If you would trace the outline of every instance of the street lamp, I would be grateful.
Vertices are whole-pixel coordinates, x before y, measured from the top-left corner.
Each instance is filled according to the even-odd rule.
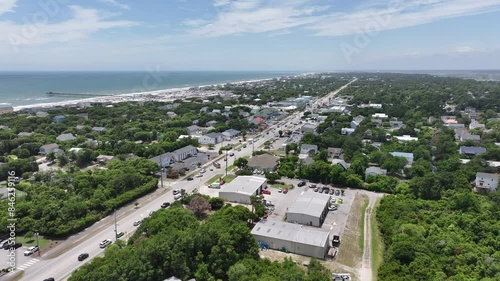
[[[227,167],[228,163],[228,155],[227,151],[228,151],[226,148],[226,156],[225,161],[226,159],[225,163],[226,161],[226,176],[227,178],[227,173],[228,165]]]

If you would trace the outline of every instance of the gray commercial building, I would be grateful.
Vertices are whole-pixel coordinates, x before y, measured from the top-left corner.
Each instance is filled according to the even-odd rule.
[[[324,230],[311,228],[302,225],[272,220],[264,219],[257,223],[251,232],[254,237],[262,246],[266,246],[272,249],[281,250],[305,256],[313,257],[321,259],[325,259],[327,253],[329,249],[329,232]]]
[[[267,188],[267,181],[265,178],[254,176],[238,176],[232,181],[222,186],[221,190],[219,192],[219,197],[231,202],[241,203],[246,204],[251,204],[251,200],[250,197],[261,194],[263,189]]]
[[[288,209],[286,218],[288,222],[301,224],[311,226],[320,227],[324,221],[328,213],[328,207],[330,200],[331,196],[327,194],[320,193],[314,192],[306,192],[296,199],[296,200]]]

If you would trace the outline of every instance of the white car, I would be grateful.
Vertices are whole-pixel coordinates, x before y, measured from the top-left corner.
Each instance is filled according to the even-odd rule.
[[[182,194],[179,193],[174,195],[174,199],[177,200],[181,198],[182,198]]]
[[[203,173],[202,175],[201,173],[196,176],[198,178],[203,177]]]
[[[200,172],[201,173],[205,173],[207,171],[205,169],[201,169]]]
[[[100,244],[100,248],[104,248],[108,245],[112,243],[112,240],[110,239],[105,239],[107,240],[103,240]]]
[[[137,220],[139,221],[136,221],[132,224],[135,226],[139,226],[141,224],[141,220]]]
[[[35,252],[39,251],[39,247],[37,246],[34,246],[30,247],[24,252],[24,256],[29,256],[35,253]]]

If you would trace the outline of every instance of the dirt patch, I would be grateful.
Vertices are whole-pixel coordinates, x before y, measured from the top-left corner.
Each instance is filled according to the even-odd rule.
[[[363,253],[359,242],[363,237],[360,227],[362,220],[363,207],[364,207],[368,198],[366,195],[356,194],[347,220],[346,227],[341,238],[341,243],[337,257],[337,262],[352,268],[357,268],[361,266],[362,257]]]

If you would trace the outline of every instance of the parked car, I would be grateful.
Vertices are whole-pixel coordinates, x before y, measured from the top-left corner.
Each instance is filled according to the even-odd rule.
[[[141,220],[137,220],[139,221],[136,221],[132,224],[135,226],[139,226],[141,224]]]
[[[278,190],[279,193],[282,193],[283,191],[282,187],[281,189],[280,187]]]
[[[182,198],[182,194],[179,193],[179,194],[174,195],[174,199],[177,200],[181,198]]]
[[[201,173],[196,176],[198,178],[199,178],[203,177],[203,173],[202,175]]]
[[[320,191],[319,190],[319,187],[317,187],[313,190],[316,192]]]
[[[174,189],[173,191],[173,195],[175,195],[181,193],[181,190],[179,189]]]
[[[31,246],[33,247],[29,247],[24,253],[24,256],[29,256],[35,253],[35,252],[39,251],[39,246]]]
[[[317,187],[316,184],[312,184],[308,187],[312,188],[316,188]]]
[[[305,186],[306,185],[305,181],[301,181],[296,185],[299,187]]]
[[[335,205],[332,205],[328,207],[328,210],[331,211],[335,211],[339,208]]]
[[[117,238],[119,238],[125,235],[125,233],[124,232],[121,232],[117,233],[116,237],[117,235]]]
[[[192,181],[193,179],[192,175],[191,177],[190,175],[187,179],[187,181]]]
[[[271,193],[271,191],[267,189],[265,189],[261,192],[264,194],[270,195]]]
[[[284,189],[283,190],[284,195],[285,194],[288,193],[288,189],[286,188]]]
[[[338,196],[340,195],[340,190],[336,189],[338,190],[335,190],[335,195]]]
[[[89,257],[89,254],[87,253],[82,253],[84,254],[80,254],[78,257],[78,261],[82,261]]]
[[[234,156],[234,153],[230,153],[229,156]]]
[[[164,202],[163,204],[162,202],[161,208],[166,208],[170,206],[170,203],[168,202]]]
[[[200,171],[200,173],[205,173],[206,171],[206,170],[202,168]]]
[[[22,247],[22,243],[18,242],[12,243],[8,242],[3,245],[3,249],[6,250],[8,250],[12,248],[16,249]]]
[[[56,280],[52,277],[48,278],[43,280],[44,281],[54,281]]]
[[[108,245],[112,243],[112,240],[110,239],[107,239],[103,240],[100,244],[100,248],[104,248]]]
[[[335,190],[334,189],[330,189],[329,194],[332,195],[334,194]]]

